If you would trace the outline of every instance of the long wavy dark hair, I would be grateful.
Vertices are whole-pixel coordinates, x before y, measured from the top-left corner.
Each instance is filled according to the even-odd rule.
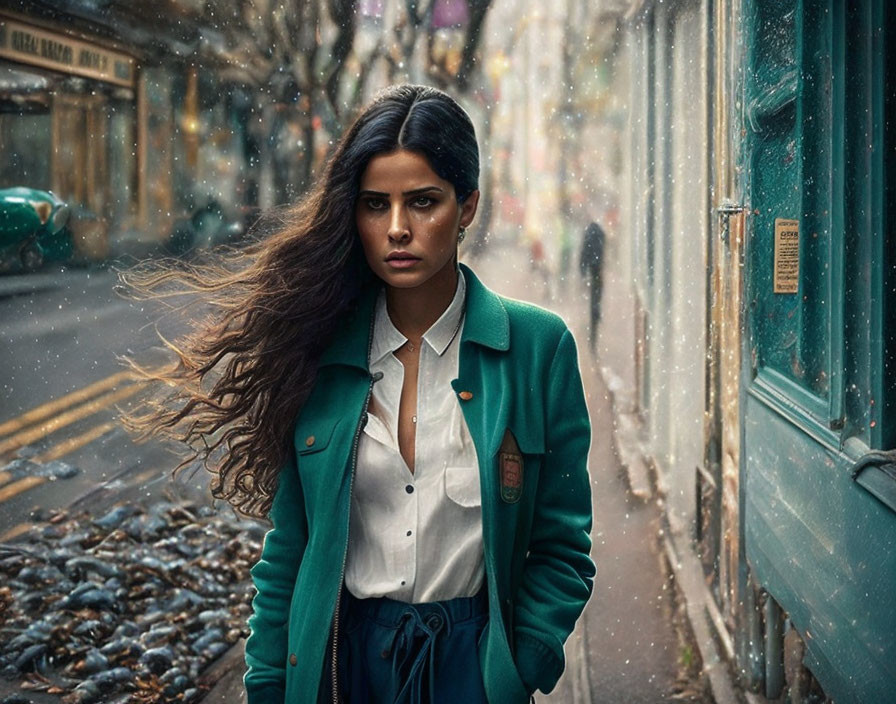
[[[123,413],[123,422],[141,441],[152,435],[174,440],[189,450],[174,472],[199,464],[212,473],[211,493],[245,515],[263,517],[270,511],[280,471],[290,453],[294,423],[313,386],[319,358],[340,323],[356,305],[364,283],[373,280],[356,231],[355,210],[361,176],[372,157],[401,148],[421,153],[440,177],[452,183],[461,203],[478,187],[479,153],[473,124],[465,111],[446,93],[429,87],[399,84],[379,92],[344,134],[312,191],[297,205],[267,215],[261,230],[271,232],[244,249],[217,253],[207,263],[145,263],[119,273],[126,296],[147,300],[192,294],[212,312],[196,322],[190,332],[174,342],[161,338],[174,357],[165,367],[149,368],[128,357],[124,361],[139,375],[152,383],[155,393],[135,410]]]

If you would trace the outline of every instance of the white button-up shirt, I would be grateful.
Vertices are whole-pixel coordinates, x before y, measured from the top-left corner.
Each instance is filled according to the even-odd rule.
[[[476,595],[483,581],[484,573],[480,482],[477,455],[451,383],[457,376],[466,287],[463,274],[459,273],[457,290],[449,307],[424,335],[419,354],[414,473],[410,471],[399,450],[397,431],[404,367],[393,353],[408,341],[389,320],[384,293],[378,299],[369,364],[371,373],[383,372],[383,378],[374,384],[371,410],[359,442],[351,505],[349,543],[345,574],[346,587],[356,598],[387,597],[410,603],[429,602]]]

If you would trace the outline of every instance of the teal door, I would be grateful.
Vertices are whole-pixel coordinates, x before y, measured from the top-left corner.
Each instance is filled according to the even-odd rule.
[[[894,18],[885,0],[763,1],[743,4],[745,27],[743,194],[749,209],[745,260],[747,340],[743,362],[746,391],[743,412],[743,503],[746,558],[753,578],[774,599],[807,645],[805,663],[836,703],[892,701],[896,687],[896,454],[884,452],[896,449],[896,273],[896,241],[893,234],[894,118],[893,36],[885,30]],[[766,623],[767,694],[776,696],[775,654],[780,626]]]

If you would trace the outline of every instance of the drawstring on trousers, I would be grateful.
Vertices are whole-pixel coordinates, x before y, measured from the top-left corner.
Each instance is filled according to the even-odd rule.
[[[448,613],[441,604],[435,603],[435,610],[423,616],[411,606],[402,614],[399,626],[389,649],[392,659],[392,667],[393,677],[405,683],[394,699],[394,704],[421,704],[434,701],[435,695],[433,674],[436,660],[436,646],[442,634],[446,637],[451,636],[451,623]],[[427,681],[428,699],[423,699],[423,679]]]
[[[409,603],[382,597],[357,599],[348,593],[346,608],[346,625],[340,647],[339,661],[341,686],[347,704],[410,704],[487,704],[487,699],[480,670],[478,644],[488,619],[487,595],[483,588],[476,595],[440,601]]]

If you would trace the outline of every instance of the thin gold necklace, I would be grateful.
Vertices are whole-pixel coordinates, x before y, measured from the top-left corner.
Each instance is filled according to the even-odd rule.
[[[459,317],[458,322],[445,348],[447,350],[453,342],[458,333],[465,316],[465,302]],[[408,337],[406,343],[410,352],[414,352],[418,349]]]

